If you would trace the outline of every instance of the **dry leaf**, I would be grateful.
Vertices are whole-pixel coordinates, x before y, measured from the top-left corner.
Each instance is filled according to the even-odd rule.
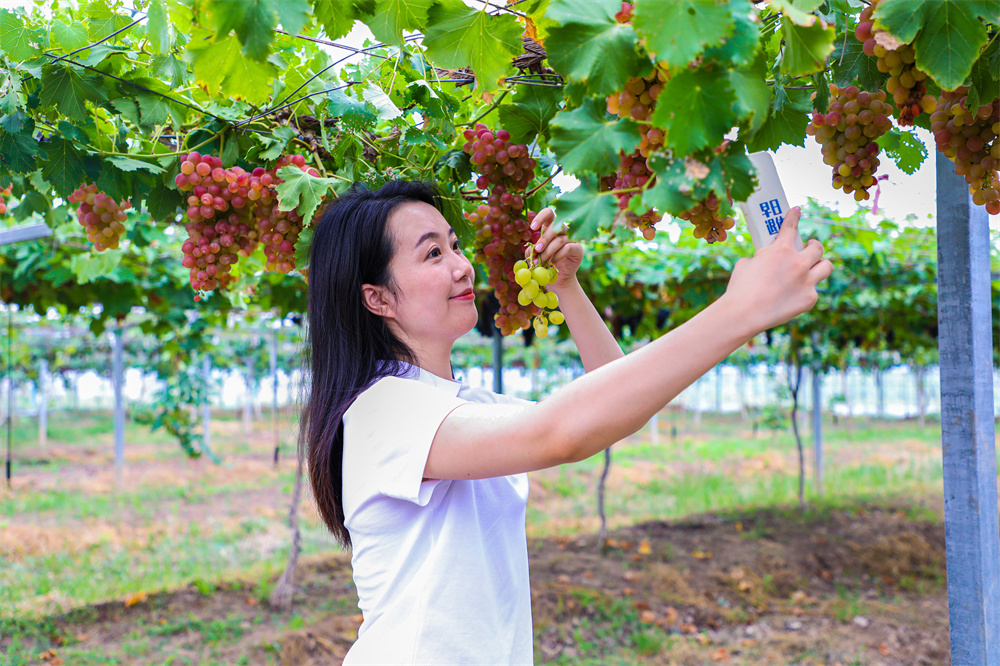
[[[624,580],[631,582],[637,581],[640,577],[640,574],[637,572],[629,570],[623,574]]]
[[[649,555],[652,551],[651,546],[648,540],[642,540],[639,545],[637,552],[642,555]]]
[[[654,624],[656,620],[656,616],[654,612],[650,610],[645,610],[640,613],[640,622],[647,624]]]
[[[711,653],[710,656],[713,661],[719,662],[728,661],[729,655],[725,647],[721,647]]]
[[[668,623],[672,624],[677,622],[678,616],[678,611],[673,607],[668,607],[665,612],[664,616],[664,620]]]
[[[622,589],[622,592],[623,596],[631,596],[635,594],[635,589],[630,587],[626,587]]]
[[[711,559],[713,556],[711,552],[704,551],[699,548],[692,551],[691,555],[696,559],[702,560],[705,559]]]
[[[141,603],[146,600],[148,595],[147,592],[141,591],[127,595],[124,601],[124,605],[127,607],[131,607]]]
[[[885,642],[879,644],[878,651],[884,656],[888,656],[892,653]]]

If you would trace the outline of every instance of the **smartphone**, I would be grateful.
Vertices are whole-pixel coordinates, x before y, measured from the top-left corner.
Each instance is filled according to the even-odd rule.
[[[789,206],[770,153],[765,151],[748,154],[757,172],[758,185],[747,201],[738,203],[749,229],[754,246],[758,250],[773,243],[788,211]],[[796,234],[795,244],[798,250],[805,249],[800,234]]]

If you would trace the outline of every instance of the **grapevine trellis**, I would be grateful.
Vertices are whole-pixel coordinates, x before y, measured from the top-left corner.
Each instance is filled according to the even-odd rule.
[[[942,397],[946,430],[946,521],[976,538],[948,544],[954,663],[1000,662],[1000,584],[991,406],[986,378],[991,353],[987,213],[1000,213],[1000,7],[990,0],[641,0],[637,3],[518,0],[509,3],[453,0],[263,0],[256,2],[145,0],[126,8],[119,0],[91,0],[79,6],[0,12],[0,188],[5,216],[48,224],[53,239],[5,249],[0,295],[5,302],[66,312],[100,302],[93,326],[126,319],[136,305],[154,317],[149,333],[203,337],[204,327],[236,309],[302,313],[312,219],[319,208],[356,180],[375,187],[390,178],[433,180],[442,189],[444,213],[466,245],[479,248],[494,274],[479,284],[504,303],[496,323],[507,333],[561,319],[539,296],[544,279],[518,282],[514,264],[529,216],[557,197],[552,178],[557,169],[578,178],[580,186],[554,203],[576,239],[606,238],[625,247],[640,233],[657,241],[656,220],[670,216],[707,242],[728,241],[737,219],[732,205],[749,197],[756,182],[747,153],[803,144],[808,132],[819,138],[834,186],[861,201],[878,185],[879,158],[887,154],[911,173],[924,158],[910,124],[934,131],[938,171]],[[476,155],[485,148],[484,132],[525,149],[499,183]],[[359,21],[377,41],[359,48],[343,42]],[[462,148],[465,141],[482,143],[470,156]],[[84,226],[67,224],[74,211]]]

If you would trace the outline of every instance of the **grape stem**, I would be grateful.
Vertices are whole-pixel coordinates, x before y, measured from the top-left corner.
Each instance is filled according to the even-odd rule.
[[[525,192],[525,196],[529,196],[535,193],[554,178],[557,175],[563,170],[561,166],[547,178],[529,191]]]
[[[456,125],[456,128],[471,126],[473,126],[480,120],[487,115],[493,110],[498,107],[504,98],[511,90],[506,87],[497,98],[489,107],[478,116],[467,123]]]

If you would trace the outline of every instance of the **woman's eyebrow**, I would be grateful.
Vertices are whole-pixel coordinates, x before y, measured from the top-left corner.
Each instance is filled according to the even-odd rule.
[[[439,233],[435,231],[431,231],[424,234],[420,237],[414,247],[417,248],[427,240],[430,239],[440,240],[441,237]],[[449,235],[457,235],[453,227],[449,227]]]

